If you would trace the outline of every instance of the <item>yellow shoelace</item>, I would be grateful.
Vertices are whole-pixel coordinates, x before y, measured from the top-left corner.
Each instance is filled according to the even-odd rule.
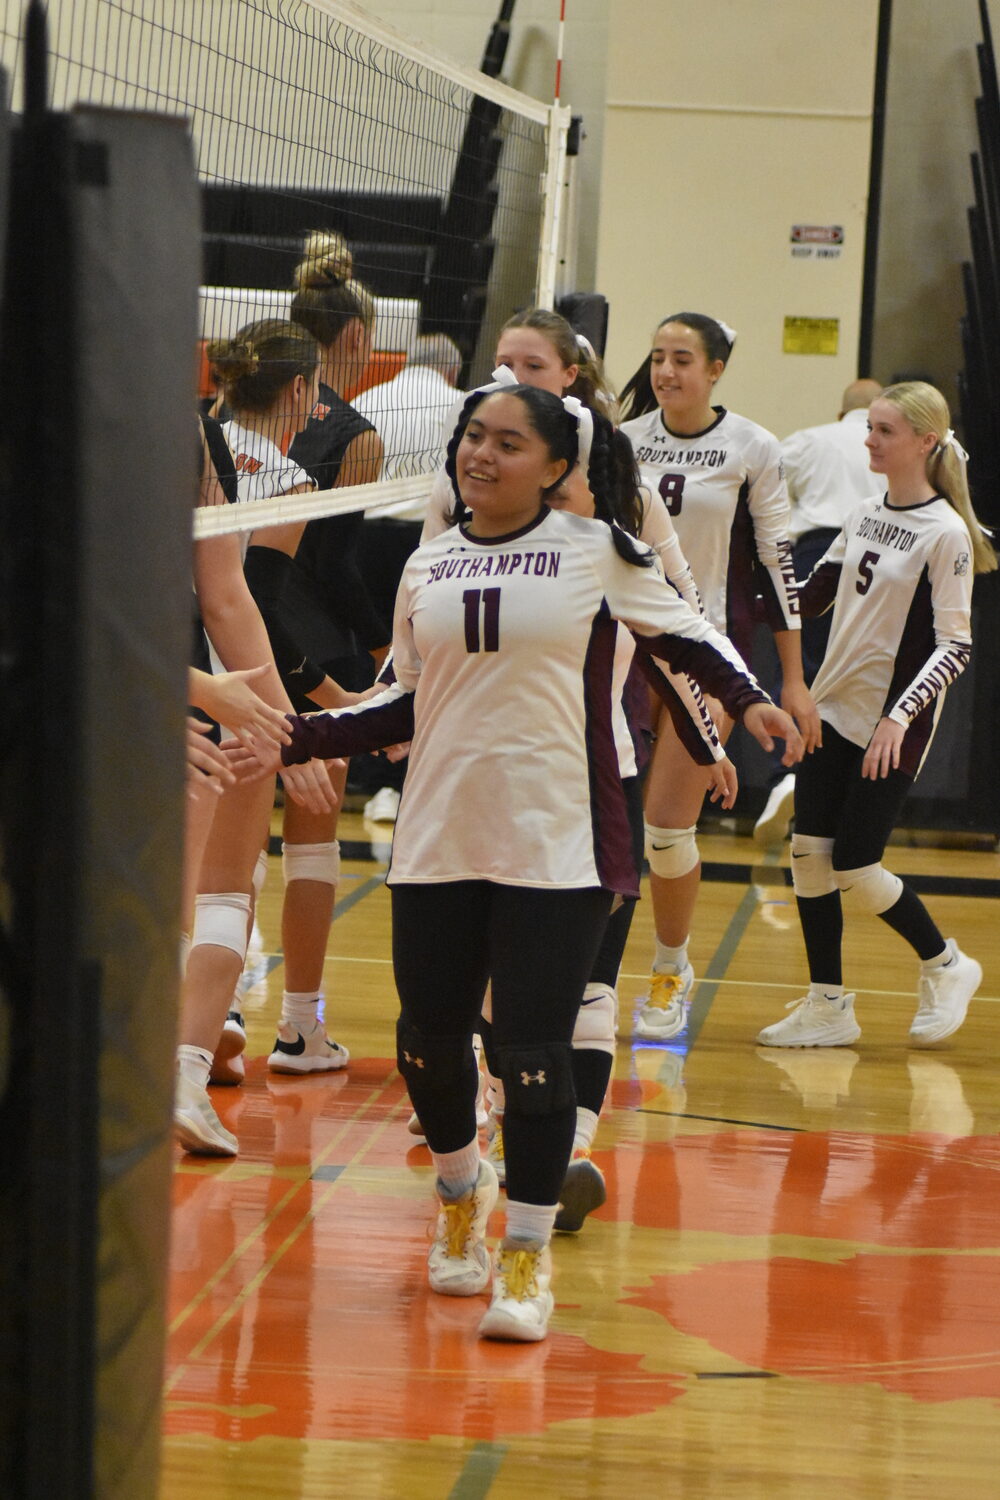
[[[683,988],[683,982],[681,976],[661,973],[654,973],[651,977],[648,1005],[665,1010],[679,997]]]
[[[536,1278],[538,1259],[541,1252],[523,1249],[513,1250],[508,1249],[503,1251],[499,1272],[504,1281],[506,1294],[519,1302],[528,1297],[534,1297],[540,1294]]]
[[[474,1195],[469,1197],[441,1205],[445,1218],[445,1238],[449,1257],[463,1257],[471,1230],[475,1209]]]

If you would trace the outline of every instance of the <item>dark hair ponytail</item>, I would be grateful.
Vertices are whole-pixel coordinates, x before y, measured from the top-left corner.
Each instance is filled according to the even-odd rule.
[[[651,387],[651,354],[648,354],[636,371],[623,387],[620,396],[620,404],[622,420],[628,420],[643,416],[657,407],[657,403]]]
[[[640,478],[630,442],[605,419],[594,412],[594,431],[588,468],[587,480],[595,505],[595,517],[608,525],[616,551],[623,560],[633,565],[646,567],[652,565],[655,555],[650,551],[637,549],[634,539],[638,534],[642,520],[642,505],[639,492]]]

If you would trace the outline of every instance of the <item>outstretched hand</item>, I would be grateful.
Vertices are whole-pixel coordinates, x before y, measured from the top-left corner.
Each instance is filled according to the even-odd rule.
[[[738,791],[738,777],[736,768],[727,756],[714,763],[709,769],[709,797],[712,802],[718,802],[721,808],[728,810],[734,805]]]
[[[208,724],[189,716],[187,720],[186,751],[189,796],[196,798],[205,786],[220,795],[227,787],[235,784],[236,778],[222,750],[210,739],[205,738],[212,727]]]
[[[791,766],[802,760],[806,747],[804,740],[791,716],[784,710],[771,703],[755,702],[748,707],[743,716],[743,724],[768,754],[774,749],[774,738],[785,740],[785,750],[781,758],[781,764]]]
[[[333,812],[337,806],[337,798],[331,786],[327,768],[344,762],[318,760],[314,759],[304,764],[282,765],[279,751],[255,741],[252,748],[230,743],[225,746],[225,753],[228,764],[240,783],[253,783],[279,771],[286,790],[293,800],[315,814]]]
[[[258,667],[213,675],[192,670],[190,676],[191,701],[232,732],[246,745],[260,739],[276,745],[289,744],[291,740],[286,714],[280,709],[273,707],[258,696],[251,685],[273,671],[272,664],[266,663]]]

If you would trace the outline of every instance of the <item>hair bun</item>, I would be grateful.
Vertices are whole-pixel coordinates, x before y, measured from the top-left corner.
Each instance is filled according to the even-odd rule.
[[[309,233],[305,242],[303,259],[296,268],[294,283],[298,290],[340,283],[350,279],[353,271],[353,257],[345,239],[336,231],[313,230]]]

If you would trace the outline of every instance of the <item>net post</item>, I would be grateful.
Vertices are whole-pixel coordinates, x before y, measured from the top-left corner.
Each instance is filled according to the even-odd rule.
[[[538,277],[535,299],[536,306],[551,309],[554,305],[558,270],[563,194],[563,181],[566,165],[568,139],[572,115],[571,108],[552,105],[550,109],[547,130],[547,161],[542,187],[544,207],[540,238],[538,265]]]

